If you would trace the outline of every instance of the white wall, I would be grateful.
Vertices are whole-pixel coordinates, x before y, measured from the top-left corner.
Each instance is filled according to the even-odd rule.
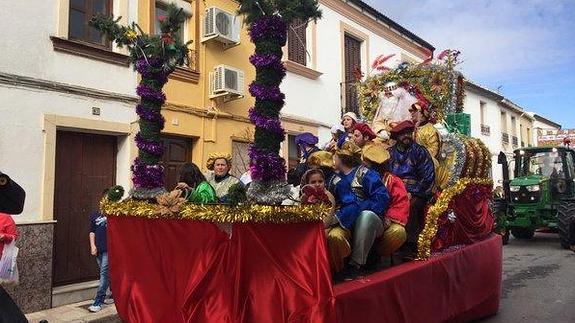
[[[464,112],[470,114],[471,122],[471,133],[472,137],[481,139],[489,149],[492,155],[492,174],[495,186],[499,185],[499,181],[502,180],[502,173],[501,166],[497,164],[497,158],[499,153],[504,149],[501,140],[502,127],[501,122],[501,108],[497,101],[472,90],[466,89],[464,105]],[[485,135],[481,133],[481,111],[480,106],[481,102],[485,102],[484,124],[490,127],[490,135]]]
[[[0,34],[0,44],[2,44],[2,58],[0,62],[0,72],[14,74],[104,90],[117,93],[134,94],[134,85],[136,81],[136,74],[131,68],[97,61],[91,59],[54,51],[50,36],[55,36],[58,32],[59,18],[67,22],[67,17],[58,17],[60,0],[44,0],[38,1],[0,1],[0,12],[5,13],[0,20],[0,30],[6,31]],[[137,21],[137,0],[129,0],[128,7],[128,16],[124,20]],[[118,15],[120,9],[116,4],[114,14]],[[62,0],[62,4],[68,2]]]
[[[113,102],[44,91],[31,91],[27,89],[0,86],[0,116],[0,169],[8,174],[26,190],[27,196],[23,214],[15,217],[18,222],[29,222],[43,219],[41,214],[44,176],[44,154],[45,146],[44,115],[53,114],[64,116],[129,124],[137,117],[131,104]],[[130,184],[129,166],[131,162],[130,155],[130,145],[125,137],[119,137],[117,164],[117,178],[118,184],[128,188]],[[91,116],[91,106],[101,107],[101,116]]]
[[[17,222],[32,222],[46,218],[41,214],[43,206],[42,202],[45,167],[44,154],[46,150],[44,124],[44,116],[48,114],[60,116],[107,121],[129,125],[136,120],[134,104],[51,91],[34,87],[0,85],[0,169],[10,175],[27,190],[27,199],[23,214],[16,217]],[[50,36],[68,36],[58,34],[61,29],[60,22],[67,23],[68,17],[60,17],[61,8],[68,5],[68,0],[45,0],[32,2],[26,1],[0,1],[0,12],[5,13],[0,20],[0,29],[7,31],[0,34],[0,42],[2,46],[2,58],[0,62],[0,73],[14,74],[42,81],[47,81],[78,86],[91,90],[99,90],[122,95],[135,96],[137,76],[131,67],[116,65],[74,55],[54,51]],[[131,144],[126,135],[118,138],[117,183],[126,187],[130,187],[130,176],[129,169]],[[114,15],[124,15],[123,21],[137,21],[137,0],[114,1]],[[92,107],[100,107],[101,116],[92,116]]]
[[[342,103],[340,97],[340,84],[343,80],[342,72],[343,64],[341,36],[341,21],[363,33],[369,36],[369,57],[365,57],[365,48],[362,48],[362,69],[365,74],[368,70],[367,66],[371,65],[372,61],[381,54],[387,55],[396,53],[395,59],[399,59],[402,52],[417,62],[415,57],[389,41],[383,38],[325,6],[319,5],[322,12],[322,19],[317,22],[317,65],[316,70],[323,73],[316,81],[288,72],[281,86],[282,90],[286,95],[286,104],[282,111],[288,114],[318,121],[331,125],[340,121]],[[331,139],[327,128],[320,132],[320,142],[325,142]],[[308,50],[311,42],[311,36],[308,32]],[[312,26],[307,26],[309,31]],[[394,59],[395,64],[399,63]]]

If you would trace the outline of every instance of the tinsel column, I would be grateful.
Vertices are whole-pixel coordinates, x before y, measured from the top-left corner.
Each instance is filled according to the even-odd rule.
[[[255,45],[255,54],[250,57],[250,61],[256,69],[256,78],[250,85],[249,89],[250,93],[256,100],[255,105],[250,111],[249,116],[255,127],[254,143],[249,149],[251,175],[254,180],[248,192],[250,199],[258,203],[274,204],[280,202],[289,191],[285,183],[285,160],[279,156],[280,145],[286,136],[280,120],[280,112],[284,104],[284,95],[280,89],[280,85],[286,73],[285,68],[281,60],[282,56],[282,47],[286,45],[287,33],[286,24],[278,15],[268,15],[259,18],[251,24],[249,32],[251,40]]]
[[[279,156],[280,145],[286,137],[280,121],[280,112],[284,104],[285,95],[280,91],[280,85],[286,73],[282,60],[282,47],[286,45],[287,37],[287,29],[293,21],[300,21],[305,22],[296,28],[306,28],[306,24],[310,19],[315,20],[321,18],[321,12],[318,7],[317,0],[241,0],[238,12],[245,16],[245,22],[248,26],[251,40],[255,46],[255,53],[249,59],[256,69],[256,76],[249,88],[250,94],[256,99],[255,106],[250,110],[249,117],[255,127],[254,143],[250,148],[250,169],[253,180],[248,191],[248,197],[250,201],[260,204],[278,204],[289,195],[289,189],[287,185],[285,175],[286,171],[284,159]]]
[[[161,142],[161,131],[164,126],[164,119],[161,114],[161,108],[166,99],[162,89],[168,80],[168,76],[174,71],[177,66],[187,65],[189,61],[188,54],[188,46],[191,42],[184,43],[178,36],[178,31],[187,19],[182,10],[170,3],[167,7],[167,16],[159,17],[161,35],[151,35],[144,33],[137,24],[133,23],[129,26],[122,26],[118,24],[119,18],[97,15],[90,20],[90,25],[99,30],[120,47],[127,47],[129,54],[128,60],[139,74],[142,80],[135,91],[141,100],[136,108],[140,130],[135,139],[138,149],[138,155],[131,168],[133,175],[132,179],[134,186],[131,196],[137,199],[151,199],[165,192],[163,177],[163,167],[160,163],[163,153],[163,146]]]
[[[141,80],[136,90],[137,93],[140,98],[140,102],[136,108],[136,112],[139,117],[138,121],[140,130],[135,138],[138,149],[138,156],[135,160],[132,166],[134,190],[133,195],[138,198],[147,198],[158,195],[164,191],[163,168],[159,163],[162,157],[163,151],[163,146],[160,139],[160,135],[161,131],[164,127],[164,119],[161,113],[161,108],[164,103],[166,98],[162,90],[164,85],[168,79],[168,73],[165,72],[163,63],[161,59],[151,58],[152,59],[141,58],[136,63],[136,69],[141,76]]]

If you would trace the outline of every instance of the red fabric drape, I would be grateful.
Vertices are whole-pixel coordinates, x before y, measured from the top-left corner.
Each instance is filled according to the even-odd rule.
[[[436,256],[428,261],[417,261],[392,268],[369,276],[363,279],[334,286],[337,300],[336,307],[340,323],[420,322],[430,323],[441,322],[467,322],[494,314],[498,311],[501,290],[502,268],[502,251],[501,236],[495,235],[485,240],[455,251]]]
[[[156,220],[109,217],[108,231],[109,257],[113,291],[119,316],[127,322],[335,322],[334,304],[335,300],[331,286],[325,239],[321,223],[284,224],[234,224],[231,237],[212,223],[182,220]]]
[[[472,185],[465,190],[463,194],[457,196],[450,202],[450,208],[457,217],[453,223],[448,220],[448,214],[443,214],[438,221],[438,231],[437,235],[432,242],[432,250],[436,251],[444,249],[451,246],[463,244],[471,244],[484,239],[493,231],[495,219],[490,209],[489,205],[491,194],[491,188],[488,186],[480,186]]]

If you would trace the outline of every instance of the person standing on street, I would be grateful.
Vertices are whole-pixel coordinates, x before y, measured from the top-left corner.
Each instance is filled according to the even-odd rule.
[[[100,276],[99,285],[93,305],[89,307],[89,311],[95,313],[101,311],[105,303],[109,304],[113,303],[113,299],[106,300],[106,293],[110,284],[108,269],[107,235],[107,218],[98,209],[91,213],[90,224],[90,229],[89,238],[92,257],[95,256],[100,270]],[[104,190],[103,197],[107,196],[108,190]]]

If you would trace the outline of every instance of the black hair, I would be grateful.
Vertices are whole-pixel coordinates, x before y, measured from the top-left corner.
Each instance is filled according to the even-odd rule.
[[[357,166],[361,164],[361,160],[360,158],[356,156],[342,155],[338,155],[338,159],[339,158],[341,163],[347,167],[352,168]]]
[[[322,170],[318,169],[310,169],[302,176],[300,184],[300,188],[302,188],[306,185],[307,185],[310,178],[313,175],[319,174],[324,180],[325,182],[325,176]]]
[[[103,190],[102,193],[103,196],[107,196],[110,190],[108,189],[110,188],[107,188]]]
[[[185,163],[180,170],[179,177],[179,181],[186,183],[189,187],[193,189],[197,187],[201,182],[206,181],[205,177],[201,171],[198,166],[193,163]]]

